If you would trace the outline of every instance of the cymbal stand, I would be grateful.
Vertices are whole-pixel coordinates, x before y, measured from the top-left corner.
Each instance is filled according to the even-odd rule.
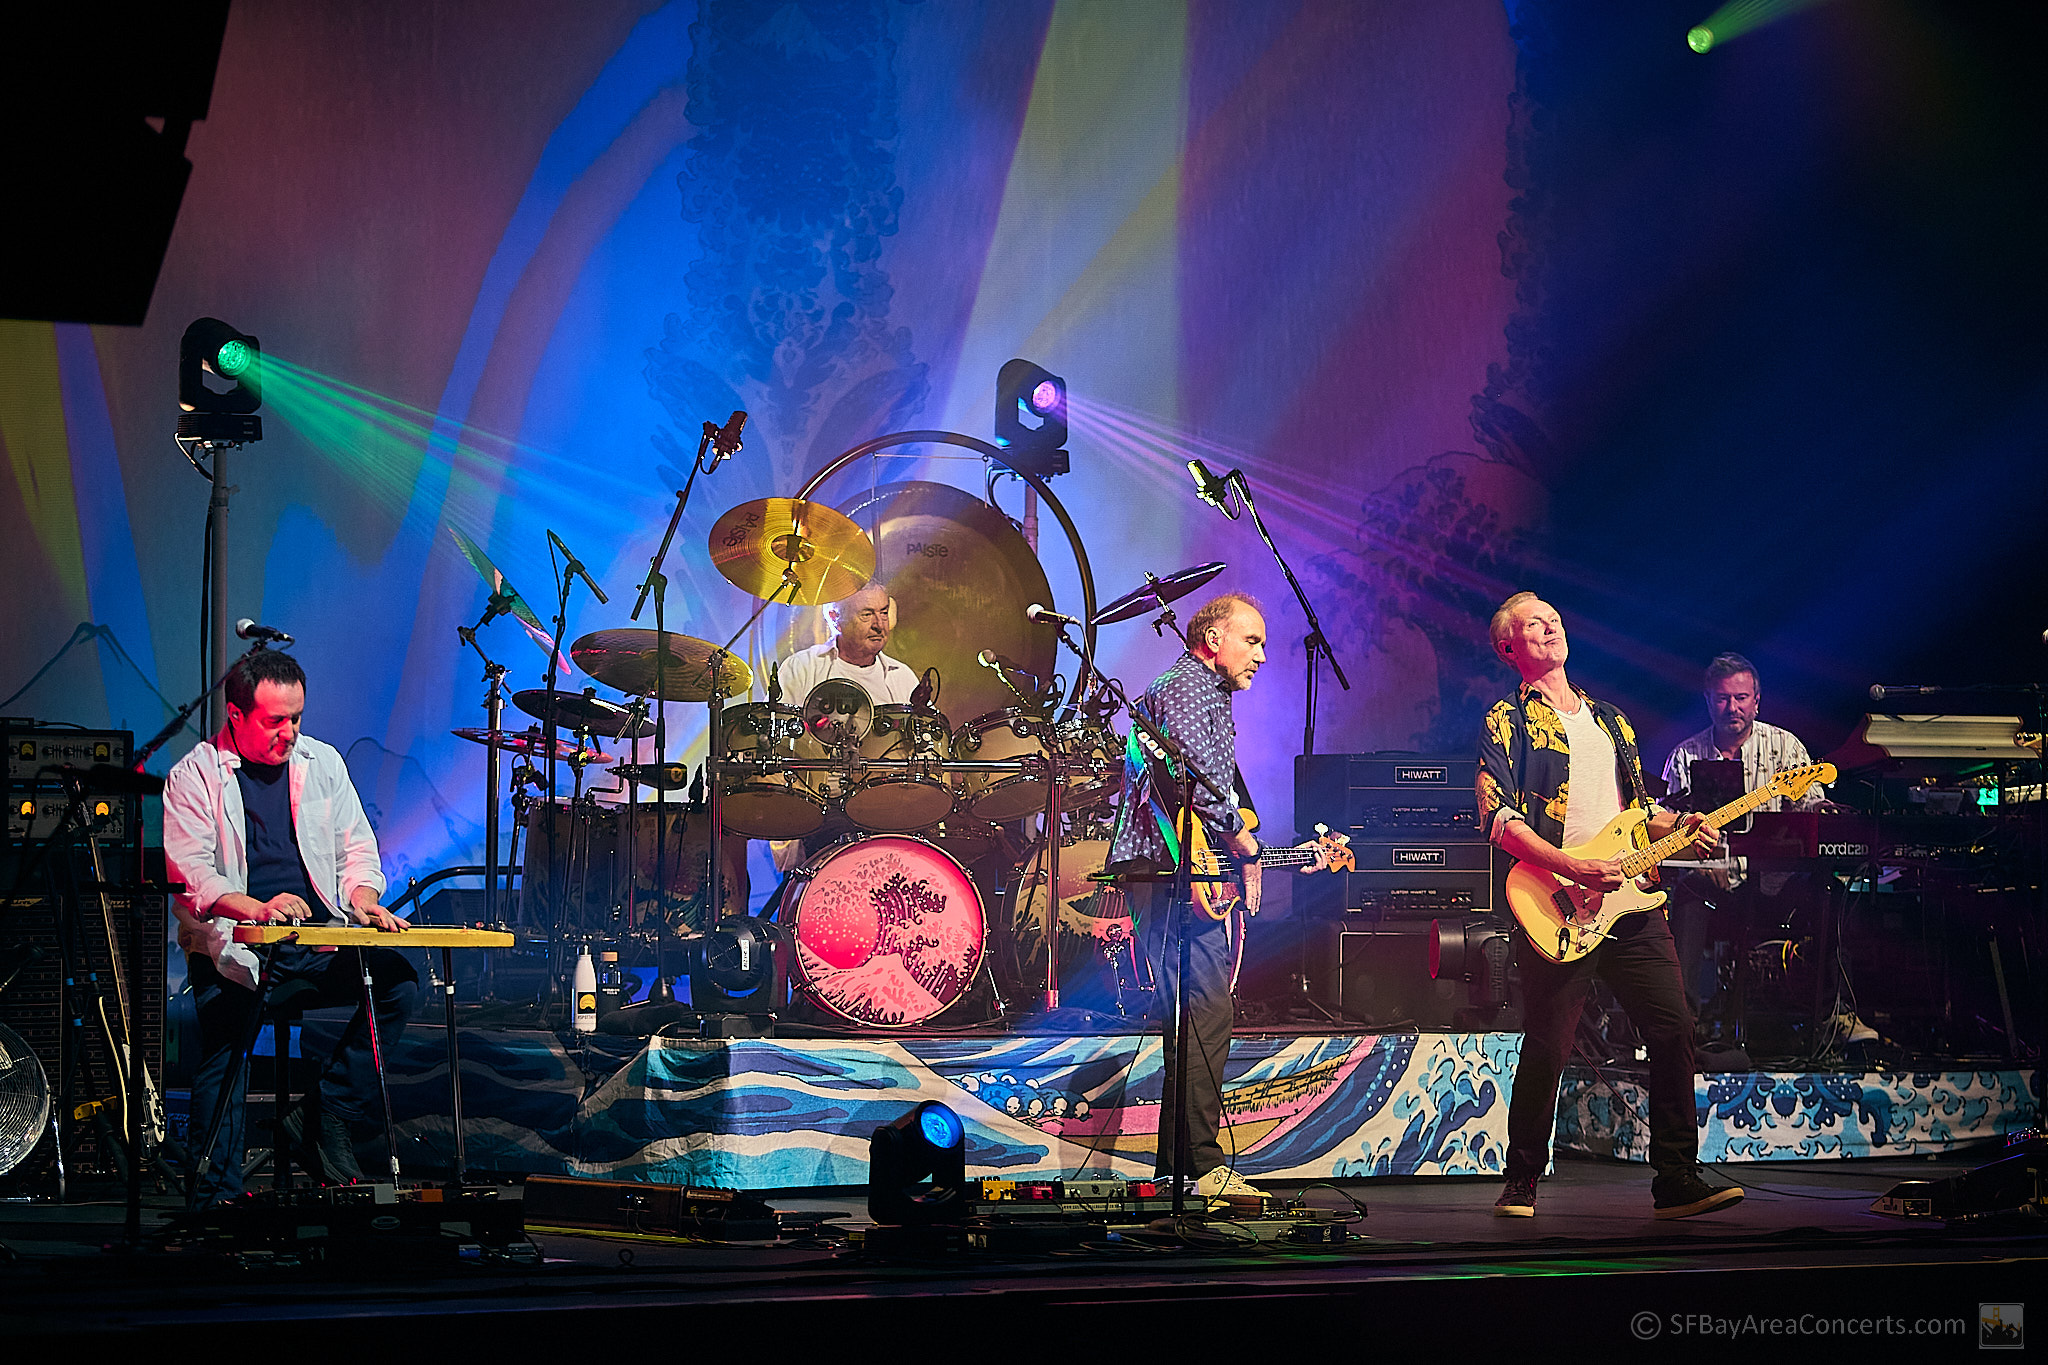
[[[625,781],[627,814],[624,838],[623,865],[627,871],[625,895],[625,922],[629,932],[638,929],[637,892],[637,801],[638,781]],[[640,760],[639,746],[642,726],[648,712],[648,698],[634,697],[629,706],[625,733],[630,737],[632,764],[637,767]]]
[[[1173,1216],[1182,1216],[1192,1157],[1187,1124],[1187,1068],[1192,1025],[1186,1007],[1187,978],[1191,966],[1190,929],[1193,914],[1192,889],[1194,875],[1190,858],[1182,854],[1169,880],[1179,958],[1173,999],[1175,1112],[1169,1117],[1175,1145],[1172,1156]],[[1134,727],[1144,732],[1165,756],[1169,771],[1183,775],[1180,793],[1176,823],[1182,849],[1186,850],[1196,817],[1193,799],[1197,783],[1226,805],[1231,795],[1189,760],[1182,746],[1133,704],[1118,681],[1097,670],[1094,675],[1127,712]],[[1086,660],[1061,622],[1049,622],[1061,644]]]
[[[497,924],[502,920],[498,910],[500,824],[499,820],[500,748],[504,702],[503,681],[508,671],[507,667],[494,661],[482,650],[477,638],[477,630],[495,615],[496,596],[477,626],[458,627],[458,637],[483,661],[487,695],[484,703],[489,723],[490,742],[487,746],[486,802],[485,813],[486,923]]]
[[[557,574],[557,610],[554,621],[553,644],[545,677],[545,703],[544,740],[546,760],[545,795],[550,806],[556,801],[558,764],[557,746],[559,726],[557,707],[561,653],[560,645],[565,633],[567,604],[576,582],[576,573],[565,569]],[[557,889],[551,876],[550,885],[556,899],[551,907],[550,972],[556,976],[568,968],[565,915],[567,910],[566,886]],[[551,870],[557,866],[556,822],[551,816],[546,823],[547,865]],[[579,761],[575,769],[576,783],[580,795],[581,766]]]

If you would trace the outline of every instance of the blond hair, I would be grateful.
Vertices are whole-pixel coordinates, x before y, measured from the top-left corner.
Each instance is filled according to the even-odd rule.
[[[1501,644],[1509,637],[1512,627],[1513,609],[1524,602],[1538,599],[1538,594],[1527,589],[1513,594],[1500,604],[1492,616],[1489,629],[1491,643],[1497,653]]]

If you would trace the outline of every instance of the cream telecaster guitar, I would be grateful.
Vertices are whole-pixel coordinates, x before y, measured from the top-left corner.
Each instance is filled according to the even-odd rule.
[[[1676,832],[1654,843],[1647,843],[1647,810],[1634,809],[1622,811],[1591,840],[1563,851],[1584,860],[1620,859],[1625,880],[1620,888],[1605,893],[1580,885],[1527,861],[1517,862],[1505,880],[1509,907],[1537,950],[1553,961],[1568,964],[1595,949],[1621,917],[1659,907],[1668,898],[1665,891],[1647,889],[1642,880],[1662,862],[1694,843],[1691,831]],[[1797,799],[1815,783],[1832,784],[1837,774],[1832,764],[1816,763],[1780,772],[1761,787],[1705,816],[1705,825],[1716,830],[1777,797]]]

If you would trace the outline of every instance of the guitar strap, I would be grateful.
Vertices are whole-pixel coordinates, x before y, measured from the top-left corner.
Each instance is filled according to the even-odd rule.
[[[1614,743],[1635,802],[1647,810],[1654,806],[1643,781],[1640,755],[1634,743],[1625,737],[1611,718],[1619,714],[1610,704],[1597,702],[1587,697],[1587,703],[1595,707],[1595,716]],[[1528,801],[1526,785],[1529,744],[1528,736],[1529,724],[1525,698],[1517,688],[1516,704],[1519,718],[1515,756],[1511,760],[1511,775],[1515,781],[1517,800],[1526,808]],[[1609,714],[1605,718],[1601,713],[1603,709]]]

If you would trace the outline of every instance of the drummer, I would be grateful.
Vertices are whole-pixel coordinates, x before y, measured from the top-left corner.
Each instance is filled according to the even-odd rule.
[[[884,585],[872,581],[847,598],[824,609],[837,633],[822,645],[796,651],[779,663],[778,682],[785,703],[801,707],[816,685],[831,679],[849,680],[865,690],[875,705],[909,705],[919,677],[909,666],[883,652],[897,620],[897,604]],[[771,841],[770,850],[775,867],[786,872],[800,864],[807,855],[854,831],[852,824],[835,818],[806,839]]]
[[[896,602],[883,585],[872,581],[851,596],[825,609],[837,632],[833,638],[818,646],[797,651],[781,662],[779,670],[780,691],[789,704],[801,706],[815,685],[828,679],[846,679],[861,686],[876,705],[909,704],[919,677],[909,666],[883,652],[898,618]]]

